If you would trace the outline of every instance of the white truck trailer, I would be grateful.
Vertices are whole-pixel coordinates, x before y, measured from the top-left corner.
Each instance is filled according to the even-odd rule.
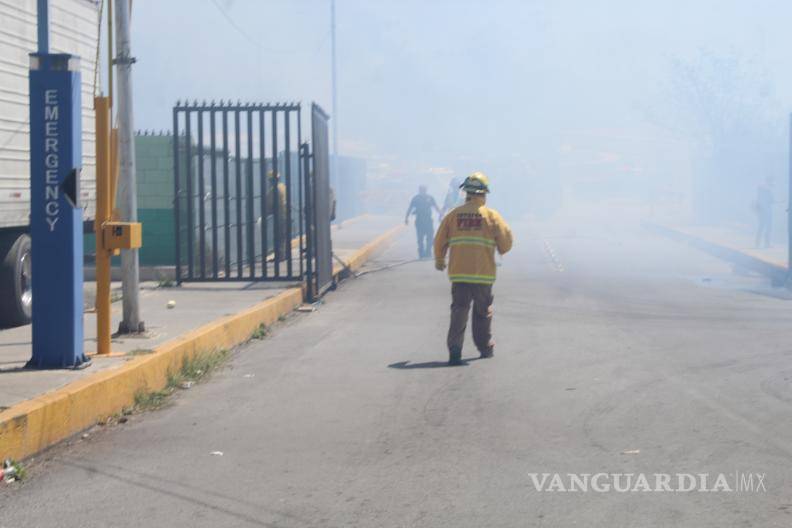
[[[36,0],[0,0],[0,327],[25,324],[30,321],[32,300],[31,291],[30,240],[28,235],[30,207],[30,152],[28,82],[29,54],[37,50],[37,25]],[[83,166],[80,185],[80,198],[86,229],[90,229],[95,207],[95,131],[93,100],[97,75],[96,65],[99,33],[99,2],[95,0],[50,0],[50,53],[70,53],[80,57],[82,78],[82,137]]]

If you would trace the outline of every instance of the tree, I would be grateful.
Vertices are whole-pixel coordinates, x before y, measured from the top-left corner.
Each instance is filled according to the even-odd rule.
[[[662,121],[665,127],[684,137],[691,144],[694,160],[693,196],[694,212],[698,219],[708,221],[748,221],[751,215],[751,201],[757,184],[768,176],[780,180],[784,172],[786,152],[783,114],[772,96],[772,86],[767,77],[753,64],[733,55],[723,55],[702,51],[692,60],[675,59],[672,63],[668,88],[667,107]]]

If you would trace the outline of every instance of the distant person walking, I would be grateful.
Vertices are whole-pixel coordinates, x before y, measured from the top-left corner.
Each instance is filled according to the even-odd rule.
[[[450,365],[462,365],[461,354],[471,303],[473,304],[472,329],[473,339],[482,359],[494,356],[494,346],[491,333],[491,323],[493,315],[493,300],[492,289],[496,274],[495,251],[503,255],[512,248],[512,234],[509,227],[498,212],[485,206],[486,195],[489,191],[489,181],[483,173],[475,172],[466,178],[461,187],[466,192],[466,202],[450,211],[443,219],[434,241],[435,268],[441,271],[446,268],[445,257],[449,250],[448,275],[452,283],[452,300],[450,324],[447,339]]]
[[[458,178],[455,177],[450,180],[448,189],[444,201],[441,215],[444,215],[454,208],[464,203],[465,199],[464,192],[460,189],[462,181]]]
[[[757,227],[755,245],[758,248],[770,248],[772,231],[772,208],[773,202],[772,179],[768,178],[757,187],[757,192],[754,207],[757,217]]]
[[[413,197],[408,207],[405,219],[405,224],[409,224],[409,218],[412,213],[415,217],[415,222],[418,250],[418,255],[420,259],[430,258],[432,239],[434,232],[432,216],[432,208],[440,215],[440,211],[433,197],[428,194],[426,186],[420,185],[418,194]]]

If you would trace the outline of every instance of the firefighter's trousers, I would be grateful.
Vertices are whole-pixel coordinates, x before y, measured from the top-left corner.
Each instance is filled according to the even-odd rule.
[[[472,331],[474,344],[480,352],[485,351],[492,346],[491,323],[493,315],[493,297],[491,284],[481,284],[454,282],[452,286],[452,299],[450,325],[447,340],[447,346],[451,349],[457,348],[461,350],[463,343],[471,302],[473,306]]]

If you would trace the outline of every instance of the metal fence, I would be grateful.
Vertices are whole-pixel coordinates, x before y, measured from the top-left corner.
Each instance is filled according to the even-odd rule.
[[[329,116],[317,105],[313,103],[311,115],[312,151],[309,175],[309,186],[312,206],[309,212],[311,219],[311,227],[309,241],[310,252],[315,258],[315,271],[312,276],[313,281],[309,282],[309,293],[312,298],[318,297],[333,285],[332,260],[332,246],[330,225],[331,221],[332,200],[330,192],[328,128],[327,123]]]
[[[229,281],[302,280],[305,270],[304,177],[298,154],[301,143],[300,105],[296,104],[193,103],[178,103],[173,109],[176,242],[176,275],[178,281]]]

